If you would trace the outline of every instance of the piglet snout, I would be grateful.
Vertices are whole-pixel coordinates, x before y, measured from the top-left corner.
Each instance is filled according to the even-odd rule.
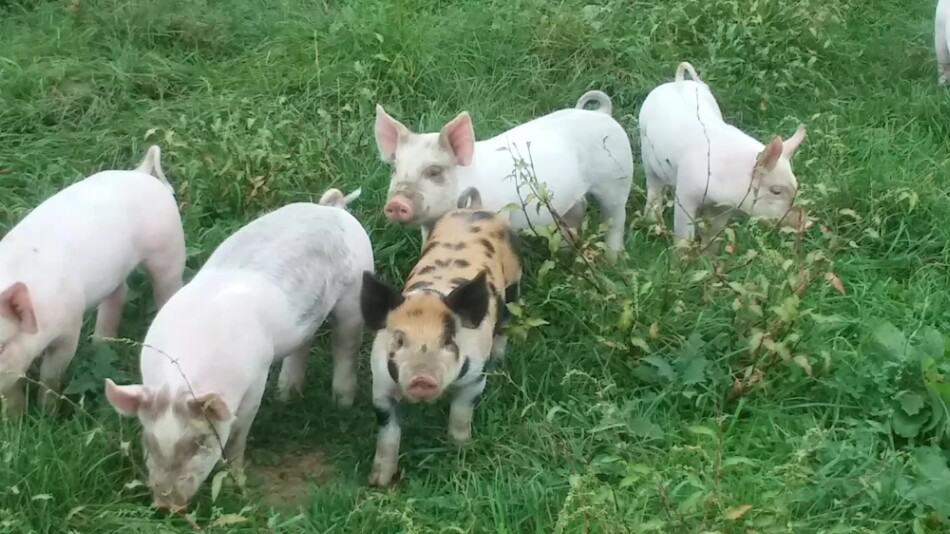
[[[439,385],[435,378],[427,375],[413,377],[407,389],[407,394],[413,399],[423,401],[429,401],[435,399],[440,393]]]
[[[396,222],[405,223],[411,221],[414,216],[412,204],[408,199],[400,195],[398,195],[391,198],[386,204],[384,208],[384,215],[390,220]]]

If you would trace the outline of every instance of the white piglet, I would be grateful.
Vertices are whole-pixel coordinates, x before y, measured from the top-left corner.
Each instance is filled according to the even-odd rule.
[[[159,147],[151,146],[138,169],[102,171],[69,186],[41,203],[0,240],[0,391],[6,398],[8,411],[19,414],[26,405],[22,379],[34,360],[41,357],[40,380],[48,390],[59,391],[62,376],[77,350],[84,313],[98,305],[95,333],[98,337],[116,337],[127,293],[126,278],[139,264],[143,264],[151,277],[156,303],[160,307],[181,287],[185,258],[185,243],[178,207],[171,187],[161,169]],[[40,403],[52,408],[55,398],[44,391]]]
[[[935,50],[938,67],[938,83],[941,85],[947,85],[950,81],[950,44],[948,28],[948,24],[950,24],[950,0],[939,0],[936,11],[935,18]]]
[[[387,202],[384,209],[385,216],[394,222],[422,225],[424,242],[429,227],[440,216],[454,208],[462,191],[471,186],[480,191],[485,209],[497,211],[510,205],[518,206],[511,213],[511,225],[516,229],[553,224],[555,219],[533,191],[549,196],[550,206],[572,232],[580,226],[585,212],[587,194],[600,204],[608,226],[606,241],[608,258],[614,259],[622,251],[627,199],[632,184],[633,164],[629,138],[622,126],[611,117],[611,100],[601,91],[591,91],[580,97],[576,108],[559,110],[516,127],[490,139],[476,142],[471,117],[465,111],[445,125],[439,133],[415,133],[386,113],[382,106],[377,106],[375,134],[381,158],[393,167]],[[537,185],[515,168],[518,158],[532,166]],[[582,109],[592,102],[598,103],[598,110]]]
[[[150,327],[140,356],[142,384],[119,386],[107,379],[106,396],[119,413],[138,417],[142,425],[149,481],[156,507],[176,511],[185,508],[222,455],[240,470],[248,433],[260,404],[271,364],[283,360],[277,386],[282,401],[302,391],[311,341],[319,326],[332,314],[333,391],[340,406],[352,406],[356,388],[355,359],[364,326],[359,304],[363,272],[374,270],[371,242],[361,224],[342,207],[352,198],[335,193],[323,196],[328,205],[295,202],[250,222],[222,243],[196,275],[161,310]]]
[[[701,81],[690,64],[682,62],[677,69],[675,81],[663,84],[652,90],[641,107],[639,125],[643,164],[645,169],[647,194],[646,215],[653,220],[662,210],[662,191],[667,186],[673,188],[675,193],[674,233],[679,239],[693,240],[696,235],[696,224],[708,211],[737,209],[749,215],[783,221],[789,225],[798,227],[806,222],[804,212],[792,206],[798,191],[798,182],[792,171],[791,160],[806,134],[805,126],[800,126],[793,136],[784,141],[777,135],[766,145],[724,121],[720,108],[707,85]],[[728,219],[720,215],[713,223],[722,226]],[[693,80],[686,79],[687,72]]]

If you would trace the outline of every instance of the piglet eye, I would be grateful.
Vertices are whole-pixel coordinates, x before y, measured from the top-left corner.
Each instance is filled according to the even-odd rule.
[[[785,189],[781,186],[770,186],[769,191],[774,195],[779,195],[783,194],[784,190]]]
[[[432,166],[425,169],[423,173],[426,178],[436,183],[440,183],[444,182],[443,171],[445,170],[441,167],[437,166]]]
[[[402,348],[405,344],[405,334],[400,330],[396,330],[398,331],[393,332],[392,341],[394,349],[398,350],[398,349]]]

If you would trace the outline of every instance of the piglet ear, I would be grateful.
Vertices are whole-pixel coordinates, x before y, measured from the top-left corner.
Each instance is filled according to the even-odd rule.
[[[217,393],[209,393],[200,397],[192,398],[188,401],[188,406],[192,415],[196,417],[206,417],[214,422],[223,422],[232,418],[231,413],[223,398]]]
[[[455,118],[444,126],[440,133],[439,141],[442,146],[454,154],[458,163],[463,166],[467,166],[471,163],[474,153],[475,136],[471,119],[467,112],[462,112]]]
[[[120,386],[115,384],[112,380],[107,378],[105,384],[106,397],[119,414],[128,416],[132,416],[136,415],[141,407],[145,405],[148,400],[150,395],[146,387],[142,385],[132,385]]]
[[[806,137],[806,129],[804,125],[800,125],[797,129],[793,136],[783,142],[783,156],[787,159],[791,160],[799,146]]]
[[[26,285],[21,282],[16,282],[1,293],[0,294],[0,316],[15,323],[21,331],[30,334],[35,334],[38,330],[32,302],[29,291]]]
[[[384,328],[386,319],[390,311],[399,306],[405,298],[394,288],[376,278],[370,271],[364,271],[360,302],[362,315],[367,326],[373,330],[380,330]]]
[[[455,288],[445,299],[446,305],[461,319],[463,327],[470,328],[478,328],[488,311],[489,297],[485,271],[481,271],[475,278]]]
[[[378,149],[382,160],[390,164],[394,161],[396,151],[400,142],[411,133],[408,128],[388,114],[384,109],[382,105],[377,104],[376,109],[375,135]]]
[[[783,153],[783,144],[781,138],[775,135],[767,146],[757,155],[756,167],[770,172],[774,169]]]

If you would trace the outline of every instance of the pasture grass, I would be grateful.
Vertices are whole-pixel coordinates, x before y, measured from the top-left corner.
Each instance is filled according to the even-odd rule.
[[[405,422],[401,482],[390,491],[371,490],[365,485],[376,440],[364,344],[357,407],[342,411],[331,404],[326,335],[316,344],[304,399],[282,406],[268,393],[249,440],[253,470],[245,493],[228,482],[215,501],[206,483],[193,517],[208,532],[946,532],[950,512],[948,338],[950,331],[950,201],[947,182],[950,99],[936,84],[931,2],[824,0],[543,1],[535,0],[436,1],[172,0],[1,0],[0,5],[0,228],[7,229],[47,195],[99,169],[133,167],[152,142],[163,146],[165,170],[176,187],[188,239],[189,276],[227,235],[256,216],[290,201],[315,200],[329,186],[365,191],[353,208],[374,241],[377,267],[390,280],[401,280],[420,250],[418,233],[386,224],[380,212],[389,178],[371,135],[376,102],[417,130],[435,130],[461,110],[471,111],[479,138],[573,103],[586,88],[604,89],[637,147],[637,108],[653,86],[671,79],[678,61],[690,60],[713,89],[728,120],[763,140],[807,123],[808,136],[794,163],[802,185],[800,200],[819,222],[802,236],[738,219],[727,234],[729,246],[715,256],[677,255],[668,230],[643,223],[642,167],[628,205],[627,260],[613,268],[601,261],[602,234],[596,213],[588,218],[584,263],[574,255],[551,253],[545,238],[527,238],[523,303],[505,368],[494,374],[475,418],[474,443],[460,450],[447,439],[445,405],[415,409]],[[183,519],[162,517],[149,508],[135,421],[117,417],[102,396],[102,379],[135,380],[137,355],[134,346],[83,344],[73,365],[63,413],[0,424],[0,532],[189,532]],[[154,311],[148,283],[136,274],[122,335],[141,340]]]

